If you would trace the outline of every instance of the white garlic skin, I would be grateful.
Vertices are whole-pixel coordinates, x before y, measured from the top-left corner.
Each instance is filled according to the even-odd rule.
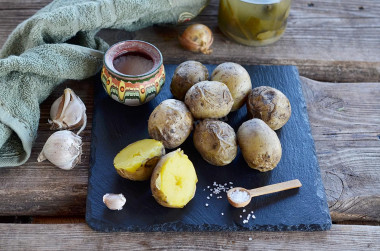
[[[49,137],[44,146],[41,152],[38,157],[37,161],[39,162],[43,161],[47,159],[53,164],[58,167],[65,170],[69,170],[75,167],[79,163],[80,163],[82,151],[82,142],[81,137],[71,132],[72,131],[62,130],[54,133]]]
[[[76,95],[72,89],[66,88],[63,95],[56,100],[52,105],[50,111],[50,118],[49,122],[51,125],[51,130],[73,129],[80,128],[77,134],[79,134],[85,127],[87,123],[86,108],[84,104],[80,98]]]
[[[108,193],[103,196],[103,201],[106,206],[111,210],[121,210],[125,204],[126,203],[126,199],[123,194],[116,194]]]

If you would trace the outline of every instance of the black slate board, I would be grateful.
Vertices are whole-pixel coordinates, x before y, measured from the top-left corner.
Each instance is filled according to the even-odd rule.
[[[293,66],[245,66],[251,77],[253,86],[267,85],[279,89],[289,98],[292,108],[292,116],[286,125],[277,132],[282,144],[283,154],[279,165],[272,171],[264,173],[248,168],[239,151],[237,158],[229,165],[224,167],[215,167],[205,162],[193,147],[192,134],[181,147],[193,162],[198,176],[197,190],[194,198],[184,209],[171,209],[160,206],[151,195],[149,182],[134,182],[121,178],[116,172],[113,166],[113,158],[122,148],[135,141],[149,137],[147,129],[147,121],[152,110],[163,100],[172,97],[169,89],[171,78],[177,65],[166,65],[167,79],[161,92],[153,101],[138,107],[128,107],[109,98],[98,80],[95,89],[95,103],[93,119],[91,151],[91,164],[89,179],[86,214],[86,221],[91,228],[100,231],[185,231],[257,230],[274,231],[309,231],[328,230],[331,226],[331,220],[316,156],[305,103],[302,92],[297,68]],[[207,187],[213,187],[213,183],[223,184],[233,182],[234,186],[253,188],[298,178],[303,185],[300,189],[291,190],[256,198],[244,210],[230,207],[225,193],[207,198],[211,193]],[[123,193],[128,201],[122,211],[111,211],[102,203],[102,198],[105,193]],[[230,114],[227,122],[236,130],[243,121],[247,120],[245,106],[237,112]],[[253,210],[256,219],[251,218],[248,223],[242,223]],[[210,74],[216,65],[207,65]],[[218,200],[216,196],[223,196]]]

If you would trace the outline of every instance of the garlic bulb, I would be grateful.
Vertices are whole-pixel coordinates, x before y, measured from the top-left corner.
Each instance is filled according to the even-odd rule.
[[[108,193],[103,196],[103,201],[108,208],[112,210],[121,210],[125,204],[126,203],[126,199],[123,194],[110,194]]]
[[[81,137],[67,130],[64,130],[53,133],[47,140],[41,152],[38,157],[37,161],[41,162],[47,159],[53,164],[58,167],[65,170],[69,170],[73,168],[76,164],[80,163],[82,151],[82,142]]]
[[[79,134],[85,127],[87,122],[86,109],[85,105],[79,97],[70,88],[66,88],[63,95],[56,100],[51,107],[50,114],[50,118],[49,122],[51,125],[51,130],[64,129],[69,129],[67,130],[75,129],[80,127],[79,131],[77,132],[78,136]]]
[[[213,35],[210,29],[206,26],[202,24],[193,24],[186,28],[186,29],[183,33],[179,38],[180,44],[186,49],[195,52],[201,52],[204,54],[208,54],[212,53],[212,49],[210,49],[211,46],[213,42]]]

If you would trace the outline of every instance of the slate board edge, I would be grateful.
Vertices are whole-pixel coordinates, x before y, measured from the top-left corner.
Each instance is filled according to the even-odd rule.
[[[307,132],[310,137],[311,137],[312,141],[312,145],[313,157],[316,164],[316,168],[318,169],[317,174],[317,181],[323,186],[319,187],[323,190],[319,193],[322,197],[322,201],[325,202],[324,208],[325,210],[324,212],[328,220],[326,224],[326,229],[324,230],[330,230],[332,225],[332,222],[328,204],[327,203],[327,199],[324,184],[322,180],[321,173],[321,171],[318,160],[315,147],[315,142],[311,132],[311,127],[309,118],[307,108],[306,102],[303,95],[300,96],[301,101],[303,105],[302,109],[304,112],[300,114],[306,118],[304,119],[310,123],[307,123]],[[298,86],[299,92],[303,94],[303,91],[301,85],[301,81],[299,77],[299,72],[297,67],[292,68],[295,72],[298,79],[300,83]]]

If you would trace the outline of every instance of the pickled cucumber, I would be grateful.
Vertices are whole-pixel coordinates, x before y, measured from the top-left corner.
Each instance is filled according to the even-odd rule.
[[[220,30],[227,36],[242,44],[259,46],[271,43],[277,41],[281,36],[284,33],[290,8],[291,0],[221,0],[220,2],[218,20]]]

